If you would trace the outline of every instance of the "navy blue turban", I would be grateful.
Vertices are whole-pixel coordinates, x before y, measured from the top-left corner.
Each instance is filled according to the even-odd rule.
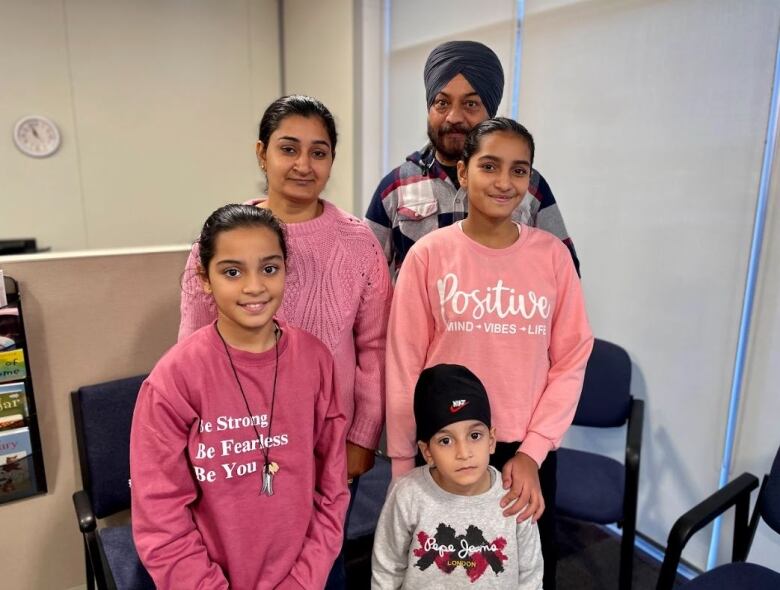
[[[437,46],[428,57],[424,70],[424,77],[428,110],[432,105],[436,96],[456,75],[462,74],[478,94],[491,118],[495,116],[503,93],[504,75],[502,67],[496,54],[484,44],[472,41],[450,41]]]

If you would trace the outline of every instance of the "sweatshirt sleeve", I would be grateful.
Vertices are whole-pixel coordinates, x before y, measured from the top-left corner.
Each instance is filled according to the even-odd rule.
[[[344,525],[349,498],[345,446],[346,417],[335,394],[332,357],[326,353],[328,358],[324,365],[322,380],[322,393],[316,409],[317,428],[314,452],[315,475],[314,510],[301,551],[289,575],[280,584],[277,589],[293,588],[298,589],[323,588],[331,568],[342,547]]]
[[[196,527],[189,507],[198,497],[197,486],[191,474],[186,452],[190,426],[180,412],[146,380],[141,388],[133,417],[130,445],[130,459],[133,538],[140,558],[158,588],[227,589],[228,582],[221,568],[209,557],[201,535]]]
[[[520,449],[541,465],[548,452],[558,447],[573,419],[582,389],[585,368],[593,346],[593,338],[588,321],[581,286],[571,259],[561,247],[555,260],[557,289],[556,304],[552,319],[549,352],[550,366],[545,389],[531,417],[527,434]]]
[[[202,284],[198,274],[199,246],[197,241],[193,246],[187,260],[181,282],[180,317],[180,323],[178,337],[178,341],[183,340],[200,328],[210,323],[217,318],[216,306],[212,296],[203,291]]]
[[[382,510],[375,532],[372,559],[372,590],[396,590],[402,588],[408,564],[409,552],[412,540],[413,529],[408,520],[399,495],[399,485],[395,485],[388,495]]]
[[[384,424],[385,396],[385,361],[387,325],[392,295],[392,288],[386,263],[375,239],[369,235],[371,246],[371,258],[368,271],[369,276],[362,291],[353,329],[356,357],[354,392],[355,403],[353,420],[346,439],[364,448],[373,450],[377,448]]]
[[[417,451],[416,440],[416,428],[413,413],[413,399],[416,382],[425,365],[429,347],[434,334],[434,321],[430,311],[431,307],[427,292],[427,267],[416,250],[412,248],[399,274],[392,305],[388,327],[386,378],[387,386],[387,434],[388,454],[392,460],[392,473],[394,478],[412,469]]]
[[[517,524],[517,540],[519,569],[518,574],[518,590],[543,590],[543,572],[544,568],[538,526],[531,523],[531,518]]]

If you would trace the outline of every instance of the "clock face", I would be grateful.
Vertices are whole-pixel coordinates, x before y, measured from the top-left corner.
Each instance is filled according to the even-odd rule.
[[[54,154],[60,146],[61,139],[58,127],[50,120],[41,116],[28,116],[19,120],[15,125],[13,138],[18,149],[29,156],[42,158]]]

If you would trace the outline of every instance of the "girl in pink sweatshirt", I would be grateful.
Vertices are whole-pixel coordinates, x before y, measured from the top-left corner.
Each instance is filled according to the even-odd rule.
[[[539,523],[545,563],[545,588],[554,587],[554,542],[555,450],[574,417],[593,340],[576,271],[566,247],[553,234],[511,221],[514,208],[523,206],[533,162],[534,145],[531,133],[514,121],[500,117],[480,123],[469,133],[458,169],[460,184],[468,199],[468,217],[460,223],[432,232],[415,243],[401,269],[395,289],[388,330],[387,374],[387,441],[395,477],[413,468],[417,449],[412,404],[416,380],[424,368],[443,363],[467,366],[487,387],[499,444],[490,462],[502,472],[506,493],[501,502],[506,515],[518,514],[518,520],[544,517]]]
[[[135,408],[130,445],[133,538],[141,559],[159,589],[322,589],[341,544],[348,499],[345,452],[346,417],[334,389],[333,359],[324,345],[313,336],[274,317],[282,302],[286,271],[286,246],[281,226],[269,211],[248,205],[228,205],[215,211],[204,224],[200,239],[200,280],[219,310],[216,321],[196,331],[166,353],[143,384]]]

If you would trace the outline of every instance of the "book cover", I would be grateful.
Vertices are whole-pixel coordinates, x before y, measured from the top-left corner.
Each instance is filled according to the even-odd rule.
[[[5,430],[23,427],[25,423],[24,422],[24,416],[20,414],[13,414],[6,416],[0,416],[0,430]]]
[[[0,382],[23,380],[27,375],[26,365],[23,348],[24,335],[22,331],[18,305],[14,303],[0,309]]]
[[[26,378],[27,374],[24,353],[23,349],[17,349],[8,351],[0,352],[0,382],[15,381]]]
[[[19,416],[23,418],[29,414],[25,386],[24,382],[15,383],[0,384],[0,428],[4,429],[11,427],[4,424],[6,418],[14,416]]]
[[[19,312],[18,303],[13,303],[4,307],[0,308],[0,351],[11,350],[21,347],[22,341],[24,336],[21,329],[21,322]]]
[[[24,427],[11,430],[0,431],[0,501],[13,499],[27,495],[35,492],[35,482],[31,441],[28,427]]]
[[[0,465],[19,460],[32,454],[32,449],[29,428],[23,427],[18,429],[8,430],[0,432]]]

